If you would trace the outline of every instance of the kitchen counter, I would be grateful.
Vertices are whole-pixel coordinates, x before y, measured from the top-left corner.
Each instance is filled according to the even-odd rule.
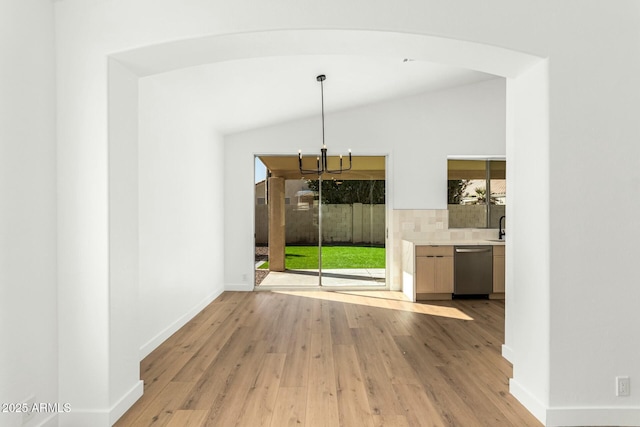
[[[505,241],[496,239],[494,240],[481,239],[473,240],[466,239],[454,240],[439,240],[417,239],[403,239],[404,242],[407,242],[415,246],[461,246],[484,245],[505,246]]]
[[[501,246],[505,246],[505,241],[496,239],[462,239],[452,240],[421,238],[403,239],[402,242],[402,290],[409,300],[416,302],[416,284],[415,280],[416,270],[416,247],[423,246],[478,246],[482,245]]]

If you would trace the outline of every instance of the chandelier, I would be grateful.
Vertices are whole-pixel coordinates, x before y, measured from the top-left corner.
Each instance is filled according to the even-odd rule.
[[[327,150],[325,142],[324,107],[324,96],[323,83],[326,79],[326,75],[319,75],[315,78],[320,82],[321,88],[321,104],[322,126],[322,142],[321,155],[316,157],[316,169],[307,169],[303,168],[303,158],[301,150],[298,151],[299,168],[301,175],[310,174],[321,176],[325,173],[334,174],[340,174],[345,171],[349,171],[352,166],[352,159],[351,150],[348,151],[349,160],[349,164],[347,168],[343,168],[343,156],[339,155],[340,168],[336,170],[330,170],[327,166]]]

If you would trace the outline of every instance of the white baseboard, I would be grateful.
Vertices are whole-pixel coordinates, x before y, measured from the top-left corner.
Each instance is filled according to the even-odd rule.
[[[520,385],[517,381],[512,378],[509,381],[509,390],[512,395],[525,406],[525,408],[535,416],[541,423],[545,424],[548,408],[526,389]]]
[[[226,284],[224,288],[225,291],[237,291],[248,292],[253,291],[254,285],[252,284],[242,283],[238,283],[240,284]]]
[[[515,397],[542,423],[548,427],[567,427],[592,426],[614,426],[635,427],[640,426],[640,407],[547,407],[543,404],[516,381],[513,379],[510,380],[510,393]]]
[[[173,334],[177,331],[221,294],[226,289],[220,288],[212,294],[208,296],[202,301],[194,306],[193,308],[183,315],[146,343],[140,348],[140,361],[148,355]]]
[[[134,386],[111,407],[110,412],[110,425],[112,425],[143,395],[144,385],[144,381],[138,381]]]
[[[546,426],[550,427],[571,426],[583,426],[587,425],[592,426],[640,426],[640,407],[566,407],[564,408],[551,408],[547,410]]]
[[[143,381],[137,381],[133,387],[127,392],[108,410],[79,410],[72,408],[70,413],[60,413],[58,419],[58,423],[52,424],[46,424],[46,427],[60,426],[61,427],[85,427],[89,426],[96,427],[110,427],[143,395]]]
[[[513,350],[505,344],[503,344],[502,347],[502,356],[513,365],[515,360]]]

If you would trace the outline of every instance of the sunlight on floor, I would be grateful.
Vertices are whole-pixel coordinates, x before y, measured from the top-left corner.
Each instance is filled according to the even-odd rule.
[[[344,291],[340,292],[330,291],[274,291],[270,292],[288,295],[332,301],[389,309],[398,310],[435,316],[464,320],[474,320],[474,319],[455,307],[434,304],[422,303],[413,303],[406,300],[401,292],[385,291]]]

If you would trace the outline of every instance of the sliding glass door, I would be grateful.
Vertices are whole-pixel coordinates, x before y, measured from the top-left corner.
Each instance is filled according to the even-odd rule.
[[[386,262],[386,215],[385,156],[353,157],[354,170],[339,175],[301,176],[294,163],[282,156],[261,156],[255,161],[265,165],[264,178],[256,182],[256,286],[291,287],[357,288],[368,287],[385,288]],[[286,164],[290,165],[287,171],[281,167]]]

